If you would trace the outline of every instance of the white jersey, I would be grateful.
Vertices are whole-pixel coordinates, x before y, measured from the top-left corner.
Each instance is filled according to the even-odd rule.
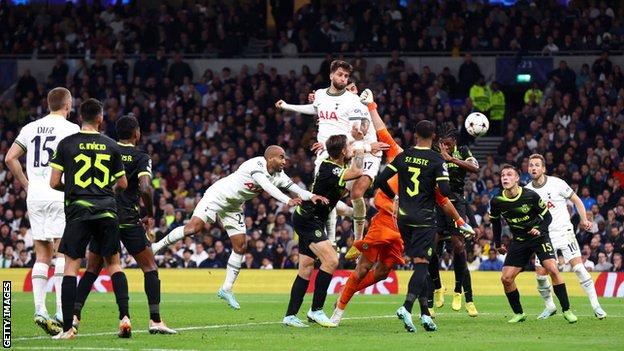
[[[49,184],[50,182],[51,168],[49,165],[50,160],[55,152],[60,141],[66,137],[79,132],[80,130],[79,126],[66,120],[63,116],[51,114],[32,122],[23,127],[16,139],[15,142],[26,151],[26,171],[29,184],[27,195],[27,201],[40,201],[44,202],[51,201],[64,201],[64,196],[63,192],[52,189]]]
[[[372,125],[372,120],[369,112],[366,106],[361,103],[358,96],[345,90],[341,95],[330,95],[327,88],[316,90],[313,106],[316,109],[319,120],[319,125],[317,138],[319,142],[325,143],[330,136],[335,135],[346,135],[351,140],[351,130],[353,122],[359,124],[362,119],[367,119],[371,122],[367,136],[371,134],[376,139],[376,134]],[[365,136],[365,141],[369,141]]]
[[[253,179],[253,175],[257,173],[261,173],[265,175],[273,185],[279,188],[289,188],[293,183],[291,179],[282,171],[272,175],[268,172],[265,158],[261,156],[243,162],[235,172],[215,182],[206,192],[205,198],[208,193],[211,202],[220,208],[213,210],[224,211],[240,211],[241,207],[245,202],[254,198],[263,192],[261,186]]]
[[[573,196],[574,192],[564,180],[553,176],[546,176],[546,181],[543,186],[536,188],[531,181],[525,187],[538,193],[543,201],[546,203],[552,217],[552,221],[549,227],[549,231],[551,238],[573,227],[570,220],[570,214],[567,208],[567,200]]]

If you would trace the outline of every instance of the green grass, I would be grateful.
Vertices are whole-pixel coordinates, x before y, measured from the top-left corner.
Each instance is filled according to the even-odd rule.
[[[609,350],[621,349],[624,338],[624,304],[621,299],[600,299],[610,317],[601,321],[594,318],[586,298],[576,297],[571,299],[574,312],[579,316],[579,322],[572,325],[566,323],[560,313],[545,321],[535,320],[542,308],[541,298],[525,296],[522,300],[529,318],[526,322],[510,326],[505,322],[512,315],[506,300],[503,296],[492,297],[478,296],[475,301],[480,313],[479,317],[470,319],[464,311],[454,312],[450,309],[450,296],[435,320],[439,328],[437,332],[429,333],[420,328],[415,334],[405,333],[402,323],[393,315],[404,296],[355,296],[340,327],[335,329],[324,329],[315,325],[305,329],[286,328],[280,324],[288,302],[288,295],[240,294],[238,299],[242,307],[241,311],[233,311],[212,292],[204,294],[164,294],[162,298],[161,314],[169,326],[180,329],[180,335],[151,335],[146,332],[148,315],[145,295],[138,293],[131,294],[131,310],[134,331],[131,339],[116,338],[117,312],[113,294],[91,294],[84,311],[78,338],[72,341],[53,341],[32,323],[32,294],[13,293],[13,348],[19,349],[61,350],[137,349],[253,350],[417,350],[421,349],[468,350]],[[308,294],[299,316],[303,319],[312,299]],[[329,296],[325,309],[329,316],[336,296]],[[54,296],[48,293],[48,306],[52,306]]]

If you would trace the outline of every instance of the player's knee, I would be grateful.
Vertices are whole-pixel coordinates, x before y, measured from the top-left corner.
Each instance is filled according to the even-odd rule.
[[[185,225],[185,234],[187,235],[199,233],[201,232],[204,226],[204,222],[200,220],[200,219],[196,217],[192,217],[190,221]]]
[[[503,285],[508,286],[514,283],[514,277],[510,275],[502,275],[501,277],[501,281]]]
[[[383,280],[387,278],[389,274],[390,270],[391,269],[384,264],[380,264],[375,270],[375,275],[378,281],[379,280]]]
[[[339,263],[338,259],[336,255],[331,255],[331,256],[327,258],[324,263],[322,264],[333,271],[337,269]]]

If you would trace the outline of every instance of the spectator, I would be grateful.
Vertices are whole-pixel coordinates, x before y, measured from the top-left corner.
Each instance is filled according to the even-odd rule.
[[[191,258],[193,254],[193,251],[189,249],[185,249],[183,253],[183,258],[181,263],[180,268],[197,268],[197,263]]]
[[[482,261],[479,267],[479,270],[484,271],[501,271],[503,266],[503,261],[499,260],[497,257],[497,251],[493,248],[489,250],[487,259]]]
[[[613,264],[607,261],[607,257],[605,253],[601,252],[598,255],[598,262],[595,266],[595,271],[600,272],[606,272],[611,271],[612,267],[613,269]]]

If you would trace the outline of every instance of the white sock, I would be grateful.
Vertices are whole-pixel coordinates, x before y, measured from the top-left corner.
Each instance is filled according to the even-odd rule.
[[[544,299],[546,308],[548,308],[552,310],[556,309],[556,305],[554,303],[551,293],[551,285],[547,275],[536,275],[538,290],[543,299]]]
[[[349,206],[345,203],[341,201],[338,201],[335,208],[336,208],[338,215],[345,217],[353,217],[353,208]]]
[[[56,298],[56,313],[62,317],[62,298],[61,300],[62,283],[65,265],[65,257],[56,257],[55,262],[54,278],[54,282]]]
[[[159,252],[162,248],[167,247],[171,245],[184,238],[184,226],[179,226],[174,229],[169,233],[162,239],[151,246],[153,252]]]
[[[47,314],[46,301],[45,303],[46,292],[46,288],[48,277],[48,271],[49,265],[44,263],[36,262],[33,267],[31,280],[32,280],[34,302],[35,306],[35,312],[42,314]]]
[[[236,280],[242,264],[244,260],[244,255],[239,254],[233,251],[232,252],[228,260],[226,271],[226,277],[222,289],[226,291],[231,291],[234,284]]]
[[[366,206],[365,202],[363,198],[352,199],[354,214],[353,212],[354,224],[354,231],[355,241],[362,239],[364,230],[366,214]]]
[[[330,213],[328,219],[326,223],[326,230],[329,241],[333,244],[336,242],[336,232],[337,214],[337,210],[335,207]]]
[[[585,291],[590,301],[592,308],[594,309],[600,306],[595,288],[594,283],[591,276],[582,263],[579,263],[573,267],[573,270],[577,276],[581,286]]]

